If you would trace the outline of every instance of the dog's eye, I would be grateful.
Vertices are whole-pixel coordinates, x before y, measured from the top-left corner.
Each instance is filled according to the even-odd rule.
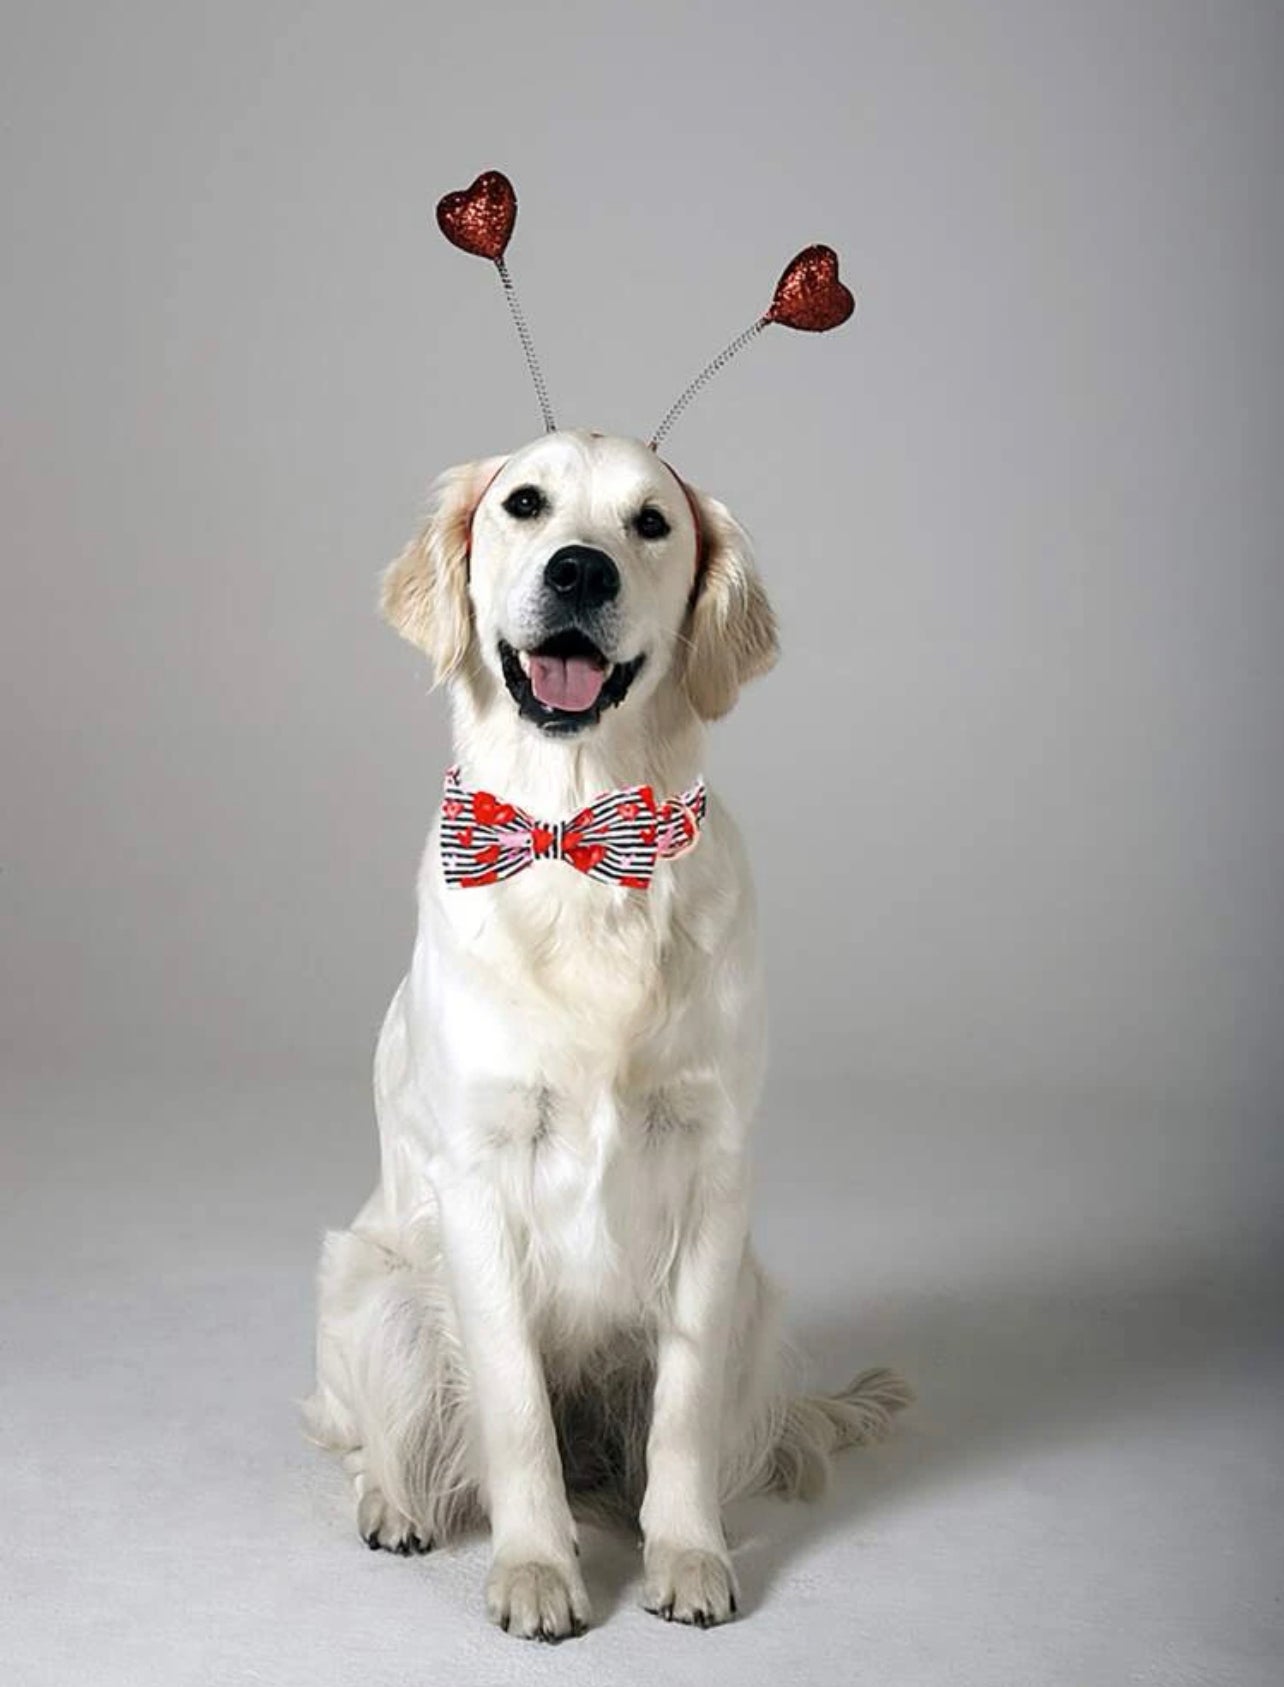
[[[515,519],[523,521],[532,519],[543,513],[547,506],[546,499],[539,489],[530,485],[525,485],[515,489],[504,501],[503,506],[506,512]]]
[[[643,507],[634,518],[633,525],[639,536],[646,540],[658,540],[667,536],[671,530],[665,515],[657,508],[649,505]]]

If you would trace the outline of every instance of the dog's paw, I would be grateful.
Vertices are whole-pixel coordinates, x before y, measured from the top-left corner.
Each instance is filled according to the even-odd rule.
[[[591,1612],[586,1592],[577,1572],[545,1562],[497,1560],[492,1566],[486,1585],[486,1604],[489,1617],[507,1632],[525,1638],[555,1641],[585,1633]]]
[[[431,1552],[433,1543],[414,1522],[391,1503],[377,1487],[367,1487],[358,1502],[357,1523],[362,1538],[371,1550],[383,1549],[403,1556]]]
[[[738,1610],[735,1578],[728,1558],[713,1551],[655,1543],[646,1547],[643,1605],[649,1611],[667,1621],[676,1621],[706,1628],[728,1621]]]

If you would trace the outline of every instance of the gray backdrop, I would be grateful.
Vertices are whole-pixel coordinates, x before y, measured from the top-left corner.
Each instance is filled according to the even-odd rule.
[[[511,257],[563,422],[645,435],[695,369],[764,306],[783,261],[812,240],[835,244],[862,309],[838,335],[767,334],[706,393],[671,439],[671,459],[750,526],[783,623],[784,661],[713,734],[708,770],[747,828],[763,907],[774,1018],[759,1235],[831,1380],[869,1358],[906,1364],[924,1402],[888,1453],[857,1462],[819,1524],[765,1522],[740,1559],[757,1624],[711,1639],[738,1685],[798,1678],[797,1645],[833,1648],[823,1678],[947,1682],[1172,1680],[1273,1682],[1279,1653],[1278,1277],[1284,1015],[1284,472],[1284,13],[1275,3],[461,4],[7,3],[2,46],[4,614],[0,615],[0,1102],[7,1499],[14,1549],[0,1585],[32,1682],[65,1684],[92,1652],[96,1683],[407,1681],[431,1608],[440,1659],[489,1687],[535,1667],[479,1622],[480,1556],[405,1575],[354,1555],[338,1478],[300,1447],[287,1402],[308,1387],[309,1279],[319,1228],[356,1210],[374,1165],[366,1074],[376,1026],[411,949],[413,875],[449,746],[424,663],[377,621],[374,590],[437,469],[523,442],[540,422],[495,277],[440,239],[432,203],[488,165],[513,175],[522,205]],[[585,1681],[714,1679],[630,1604],[578,1653]],[[825,848],[794,856],[775,794],[803,778]]]
[[[772,332],[711,388],[671,441],[683,473],[727,499],[753,532],[784,623],[784,664],[714,736],[709,765],[751,834],[775,978],[776,1061],[806,1071],[1199,1091],[1261,1104],[1280,1075],[1282,953],[1281,518],[1284,22],[1273,5],[684,7],[195,6],[19,7],[5,54],[5,509],[3,938],[10,1059],[129,1066],[172,1063],[348,1070],[362,1061],[411,939],[411,877],[448,746],[423,665],[374,618],[375,573],[409,532],[426,479],[452,461],[509,447],[538,431],[538,416],[493,274],[449,249],[431,221],[435,196],[494,163],[515,177],[522,209],[511,257],[565,422],[645,434],[692,372],[761,307],[785,258],[809,240],[833,242],[862,304],[854,324],[826,339]],[[799,875],[772,792],[799,774],[816,782],[816,817],[836,847]]]

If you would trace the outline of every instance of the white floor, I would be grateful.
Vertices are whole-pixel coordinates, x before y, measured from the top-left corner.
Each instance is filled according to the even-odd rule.
[[[1275,1687],[1284,1676],[1284,1370],[1279,1271],[1269,1247],[1278,1165],[1260,1128],[1182,1114],[1122,1116],[1112,1108],[900,1096],[819,1101],[803,1121],[767,1109],[759,1184],[761,1251],[790,1292],[794,1324],[824,1380],[839,1382],[868,1362],[901,1364],[922,1394],[889,1446],[847,1456],[833,1492],[816,1506],[750,1502],[730,1518],[746,1600],[740,1621],[707,1634],[663,1625],[636,1608],[638,1555],[629,1542],[590,1534],[585,1551],[596,1624],[583,1640],[548,1649],[505,1638],[482,1619],[482,1543],[408,1561],[369,1553],[357,1539],[339,1470],[301,1440],[291,1403],[308,1388],[312,1268],[320,1229],[350,1216],[373,1174],[373,1135],[365,1096],[339,1086],[10,1083],[3,1094],[0,1539],[0,1679],[13,1687],[463,1683],[794,1684],[979,1687],[1140,1683]]]

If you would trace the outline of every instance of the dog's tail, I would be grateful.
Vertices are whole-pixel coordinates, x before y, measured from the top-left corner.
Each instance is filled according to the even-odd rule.
[[[833,1396],[801,1396],[791,1399],[786,1409],[779,1438],[773,1450],[766,1486],[787,1497],[817,1498],[827,1486],[832,1454],[846,1447],[878,1443],[890,1433],[894,1414],[911,1404],[915,1397],[911,1386],[896,1372],[886,1367],[864,1370],[843,1390]]]

